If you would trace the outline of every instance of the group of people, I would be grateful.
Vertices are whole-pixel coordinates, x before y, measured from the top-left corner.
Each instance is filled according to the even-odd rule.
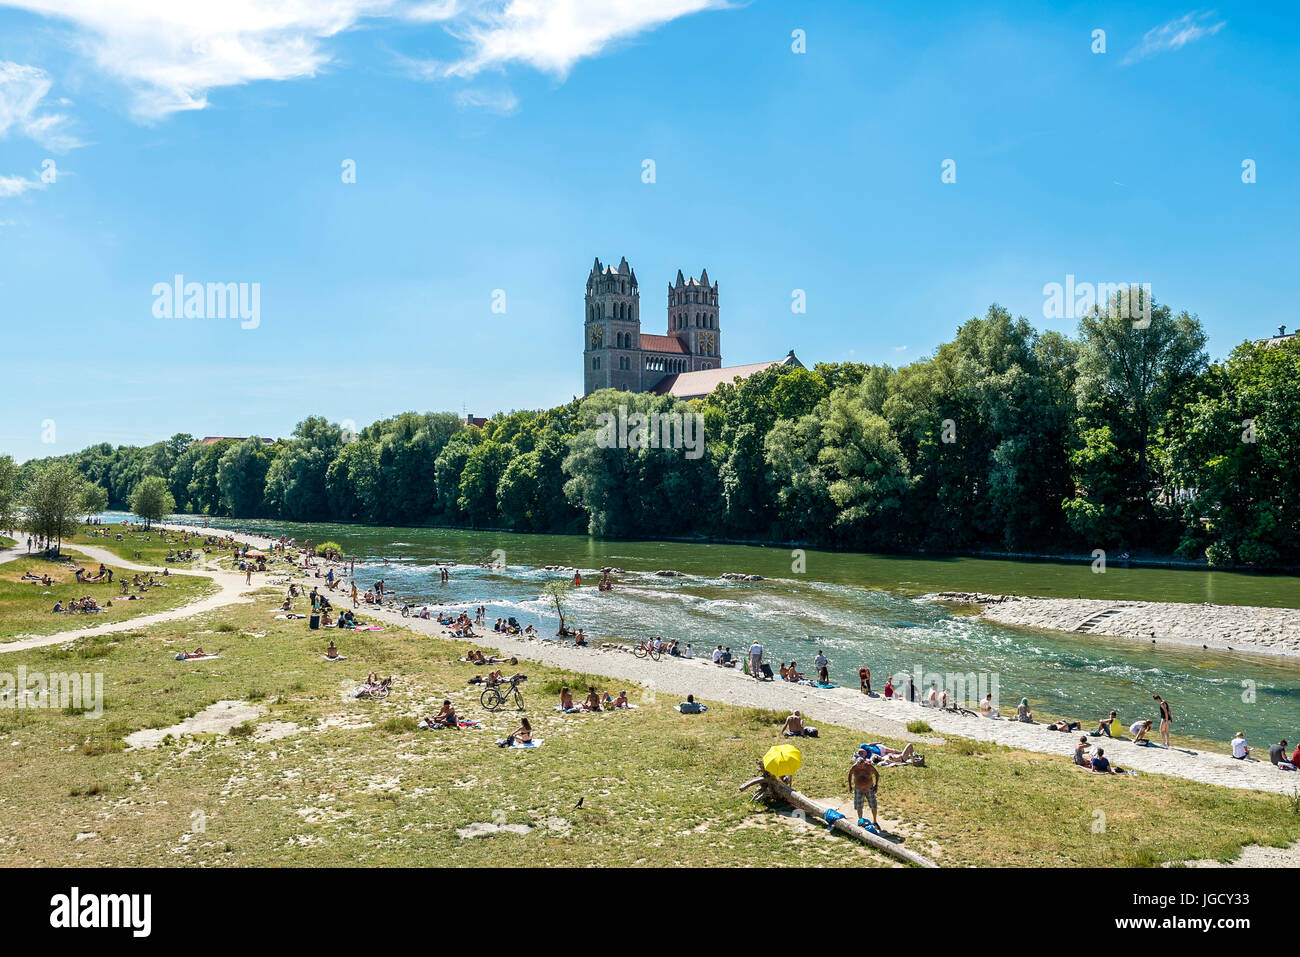
[[[1300,745],[1296,746],[1294,750],[1289,750],[1287,739],[1283,739],[1269,747],[1269,763],[1280,770],[1289,771],[1300,770]],[[1230,742],[1231,757],[1238,760],[1259,760],[1252,757],[1254,749],[1248,743],[1244,732],[1239,730]]]
[[[102,612],[112,605],[111,601],[107,602],[104,606],[100,606],[93,597],[86,596],[79,599],[69,600],[66,604],[57,600],[51,611],[55,613],[97,613]]]
[[[619,690],[617,697],[613,697],[607,692],[602,695],[594,686],[589,686],[586,696],[580,703],[576,704],[570,689],[565,686],[560,689],[560,702],[557,709],[565,713],[598,712],[629,708],[630,704],[626,690]]]

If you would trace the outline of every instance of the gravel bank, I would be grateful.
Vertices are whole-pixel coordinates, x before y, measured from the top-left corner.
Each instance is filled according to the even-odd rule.
[[[1294,658],[1300,657],[1300,609],[1204,604],[1040,598],[960,592],[943,592],[930,596],[934,600],[982,606],[981,617],[1001,624],[1151,641],[1153,633],[1157,642],[1225,650],[1240,650]]]

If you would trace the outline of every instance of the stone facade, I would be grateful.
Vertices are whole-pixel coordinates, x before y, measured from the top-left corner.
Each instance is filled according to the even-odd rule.
[[[584,395],[605,387],[637,392],[652,392],[666,377],[693,371],[720,368],[722,359],[718,318],[719,290],[717,282],[710,283],[705,269],[699,278],[685,279],[680,271],[667,291],[667,333],[663,335],[641,333],[639,293],[636,275],[624,257],[618,266],[605,266],[596,258],[586,285],[584,333]]]

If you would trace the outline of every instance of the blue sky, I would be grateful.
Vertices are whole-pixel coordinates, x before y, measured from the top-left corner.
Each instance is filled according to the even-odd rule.
[[[706,0],[337,0],[276,4],[246,0],[123,0],[107,15],[96,0],[0,0],[0,300],[6,354],[0,451],[24,458],[72,451],[96,442],[145,443],[177,433],[284,436],[308,413],[361,424],[408,409],[490,412],[558,404],[581,390],[582,295],[591,260],[629,258],[641,282],[643,332],[665,332],[665,287],[678,270],[719,280],[725,363],[737,364],[781,357],[902,364],[923,356],[995,300],[1042,328],[1074,329],[1074,321],[1043,318],[1043,285],[1055,281],[1150,282],[1156,299],[1200,314],[1215,357],[1282,324],[1300,326],[1294,295],[1300,137],[1295,6],[1031,4],[719,3]],[[155,317],[153,287],[179,273],[189,281],[260,284],[260,322]],[[792,290],[806,290],[807,313],[791,313]],[[1245,159],[1255,160],[1257,182],[1241,182]],[[956,161],[956,183],[940,181],[946,159]],[[356,183],[342,182],[343,161],[356,161]],[[792,31],[805,31],[806,53],[792,52]],[[1106,53],[1092,53],[1094,30],[1105,30]],[[655,183],[642,182],[643,160],[655,160]],[[494,290],[505,291],[505,314],[492,312]]]

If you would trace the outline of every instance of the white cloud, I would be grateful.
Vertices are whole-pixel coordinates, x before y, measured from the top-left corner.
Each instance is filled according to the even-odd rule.
[[[14,175],[10,176],[0,175],[0,198],[9,198],[21,195],[31,189],[44,189],[44,183],[37,179],[28,179],[24,177]]]
[[[427,79],[472,77],[487,69],[518,63],[562,77],[579,59],[597,55],[614,43],[691,13],[728,6],[728,0],[113,0],[0,0],[0,4],[26,9],[70,25],[74,42],[101,70],[123,82],[132,92],[132,112],[141,120],[156,120],[175,112],[206,108],[210,91],[260,80],[284,80],[316,76],[333,62],[327,41],[350,28],[382,19],[410,26],[440,23],[465,46],[461,56],[447,61],[405,61],[413,73]],[[512,97],[464,91],[456,100],[500,110]]]
[[[0,138],[4,138],[14,132],[24,135],[50,150],[62,152],[80,145],[76,139],[64,131],[68,120],[65,114],[44,111],[43,103],[52,86],[50,76],[37,67],[0,60]]]
[[[513,114],[518,109],[518,99],[510,90],[496,91],[470,88],[457,92],[454,97],[455,104],[462,109],[482,109],[503,115]]]
[[[1202,12],[1194,11],[1149,30],[1143,37],[1141,43],[1128,54],[1124,62],[1131,63],[1159,53],[1179,49],[1202,38],[1216,34],[1226,25],[1226,21],[1213,22],[1215,11]]]
[[[503,3],[481,3],[466,20],[449,23],[449,30],[470,45],[465,57],[444,67],[447,76],[474,76],[483,70],[519,62],[563,78],[578,60],[598,55],[611,44],[692,13],[728,7],[727,0],[549,0],[509,0]]]

